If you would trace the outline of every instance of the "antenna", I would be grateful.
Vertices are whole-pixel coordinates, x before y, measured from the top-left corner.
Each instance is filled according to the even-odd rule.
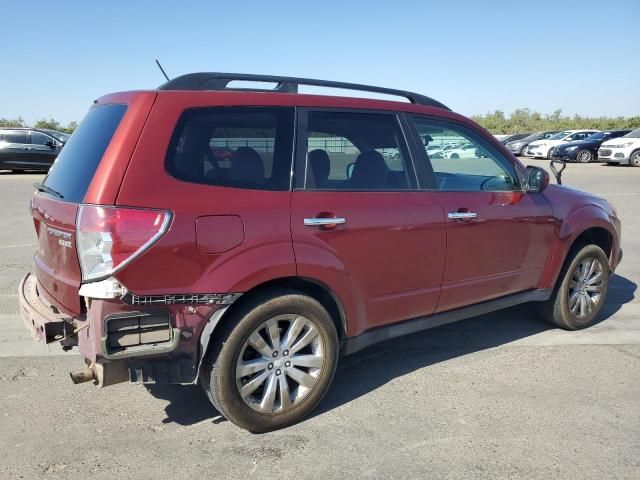
[[[157,65],[168,82],[170,80],[168,76],[158,60],[159,59],[155,59],[155,61]]]

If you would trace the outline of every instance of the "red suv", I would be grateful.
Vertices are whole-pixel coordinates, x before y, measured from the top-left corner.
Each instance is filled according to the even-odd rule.
[[[330,386],[340,352],[346,355],[380,341],[525,302],[536,302],[543,316],[560,328],[577,329],[591,325],[604,302],[609,278],[620,259],[620,224],[615,209],[604,199],[550,183],[546,171],[524,166],[498,141],[478,125],[428,97],[399,90],[298,78],[197,72],[177,78],[154,90],[117,93],[96,100],[30,202],[38,240],[34,274],[28,274],[18,287],[23,318],[35,337],[45,343],[60,342],[66,350],[78,345],[87,367],[70,375],[75,383],[91,380],[102,386],[123,382],[200,383],[218,411],[237,425],[255,432],[273,430],[299,421],[319,403]],[[297,94],[299,84],[368,91],[407,97],[407,102]],[[272,91],[230,88],[238,80],[276,83]],[[448,158],[437,151],[448,144],[466,154]]]

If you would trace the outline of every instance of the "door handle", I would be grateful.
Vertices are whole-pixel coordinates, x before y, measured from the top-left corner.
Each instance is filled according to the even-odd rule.
[[[469,220],[477,218],[477,213],[473,212],[449,212],[448,214],[448,218],[454,220]]]
[[[343,217],[317,217],[313,218],[304,218],[304,226],[317,227],[333,227],[339,224],[345,224],[347,220]]]

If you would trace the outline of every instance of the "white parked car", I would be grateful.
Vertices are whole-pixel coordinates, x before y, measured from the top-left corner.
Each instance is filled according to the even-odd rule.
[[[599,132],[599,130],[565,130],[554,135],[547,139],[539,140],[531,143],[528,148],[527,155],[536,158],[552,158],[552,149],[563,143],[574,141],[583,140],[595,133]]]
[[[623,136],[603,142],[598,151],[598,159],[609,164],[628,164],[636,167],[640,167],[640,129],[637,129]]]
[[[452,159],[467,158],[474,158],[478,156],[476,151],[479,150],[477,146],[470,143],[467,143],[445,151],[443,154],[444,158]]]

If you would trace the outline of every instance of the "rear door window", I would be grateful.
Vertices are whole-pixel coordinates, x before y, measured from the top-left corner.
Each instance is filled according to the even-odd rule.
[[[9,131],[3,131],[3,141],[13,144],[28,144],[27,137],[27,131]]]
[[[307,158],[305,188],[309,190],[362,190],[366,191],[403,190],[416,188],[407,150],[396,115],[392,114],[364,113],[333,111],[308,111]]]
[[[125,113],[127,106],[122,104],[105,104],[92,107],[63,148],[53,165],[44,181],[44,185],[60,193],[65,201],[78,203],[82,202],[100,161]]]
[[[173,177],[190,182],[227,187],[268,190],[288,190],[290,186],[293,134],[294,112],[293,108],[249,107],[210,107],[189,109],[181,116],[171,141],[166,160],[166,168]]]

